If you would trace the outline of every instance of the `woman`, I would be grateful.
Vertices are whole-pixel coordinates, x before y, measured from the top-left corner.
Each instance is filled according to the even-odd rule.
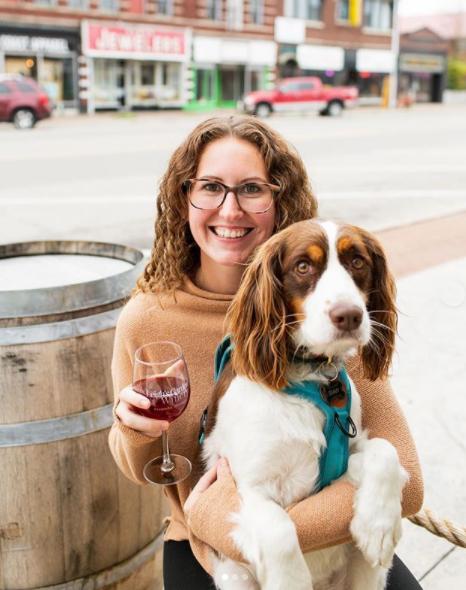
[[[120,469],[135,482],[144,483],[142,468],[148,460],[161,454],[160,436],[169,423],[148,419],[134,412],[134,408],[148,407],[148,401],[130,388],[134,352],[141,345],[160,339],[177,341],[183,349],[191,378],[191,399],[185,413],[170,425],[171,450],[194,460],[198,449],[199,423],[213,388],[213,357],[215,349],[225,332],[224,318],[230,302],[240,283],[246,262],[256,247],[277,231],[297,221],[315,216],[317,208],[302,161],[297,154],[277,133],[253,117],[233,116],[226,118],[212,118],[200,124],[174,153],[161,183],[157,207],[158,213],[151,259],[137,284],[136,293],[123,310],[117,326],[112,367],[115,392],[115,421],[110,433],[110,448]],[[195,477],[165,489],[172,510],[164,544],[164,590],[205,589],[213,587],[209,572],[208,545],[234,558],[241,559],[230,540],[228,515],[239,502],[234,482],[226,464],[221,461],[217,469],[206,474],[190,494]],[[405,421],[387,381],[370,382],[362,376],[355,361],[348,369],[361,395],[364,424],[371,435],[388,439],[396,448],[411,478],[403,493],[403,511],[405,515],[417,512],[422,504],[422,481],[415,448]],[[306,551],[348,541],[354,490],[349,482],[337,482],[290,508],[289,513],[296,526],[301,545]],[[397,560],[390,588],[418,588],[415,581]],[[262,189],[269,198],[267,208],[259,213],[249,212],[248,193]],[[205,191],[217,196],[216,209],[205,209],[206,203],[201,197]],[[404,576],[401,585],[396,586],[398,574]]]

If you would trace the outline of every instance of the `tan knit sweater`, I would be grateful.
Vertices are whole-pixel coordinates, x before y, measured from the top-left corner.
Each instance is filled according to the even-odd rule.
[[[181,345],[187,362],[191,385],[191,399],[185,412],[169,426],[170,450],[193,460],[197,454],[200,420],[203,410],[208,406],[213,388],[213,359],[215,348],[226,331],[224,318],[232,297],[203,291],[187,279],[183,288],[176,292],[176,301],[170,295],[139,294],[128,302],[120,316],[116,330],[112,371],[116,400],[119,391],[131,383],[134,351],[143,344],[159,339],[172,340]],[[193,476],[178,485],[165,488],[171,509],[170,522],[165,534],[165,540],[180,540],[189,539],[195,555],[205,569],[210,572],[209,546],[238,560],[243,559],[234,546],[228,534],[231,528],[228,516],[238,505],[239,500],[233,478],[228,477],[211,485],[191,510],[188,528],[182,507],[196,481]],[[347,368],[361,395],[364,427],[369,429],[369,436],[386,438],[396,447],[402,464],[408,471],[410,479],[403,492],[403,514],[408,515],[417,512],[422,505],[423,487],[419,463],[414,444],[400,408],[387,381],[371,382],[363,378],[356,359]],[[301,546],[306,551],[344,542],[349,538],[349,524],[351,520],[354,490],[350,483],[337,482],[290,508],[289,513],[296,526]],[[146,483],[141,472],[147,460],[161,454],[161,440],[148,437],[115,421],[109,435],[110,449],[119,467],[126,476],[137,483]]]

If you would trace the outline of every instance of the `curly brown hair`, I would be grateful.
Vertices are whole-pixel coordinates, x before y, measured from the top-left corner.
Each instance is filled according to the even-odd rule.
[[[274,233],[295,222],[315,217],[317,212],[317,203],[312,191],[304,165],[296,150],[291,146],[275,131],[255,117],[243,115],[233,115],[226,117],[216,117],[210,118],[198,125],[175,151],[170,160],[168,168],[161,181],[157,205],[157,216],[155,224],[155,237],[150,260],[138,280],[135,292],[173,292],[182,284],[184,277],[192,275],[199,265],[200,253],[199,248],[193,238],[188,223],[188,200],[183,185],[187,179],[195,177],[199,162],[203,151],[210,142],[229,136],[248,141],[258,149],[264,160],[270,182],[281,186],[276,196],[276,215]]]

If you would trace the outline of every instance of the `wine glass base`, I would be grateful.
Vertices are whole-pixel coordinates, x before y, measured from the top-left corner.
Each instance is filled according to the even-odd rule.
[[[173,470],[165,474],[161,469],[163,462],[163,457],[161,456],[151,460],[145,466],[143,472],[144,478],[150,483],[162,485],[174,485],[179,483],[186,479],[191,474],[192,468],[191,462],[186,457],[171,453],[170,457],[175,466]]]

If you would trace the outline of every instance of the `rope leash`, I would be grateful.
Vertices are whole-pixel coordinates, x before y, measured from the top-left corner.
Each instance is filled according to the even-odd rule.
[[[460,527],[448,520],[438,518],[429,508],[423,508],[420,512],[407,518],[416,525],[423,527],[433,534],[445,538],[450,542],[460,547],[466,548],[466,527]]]

